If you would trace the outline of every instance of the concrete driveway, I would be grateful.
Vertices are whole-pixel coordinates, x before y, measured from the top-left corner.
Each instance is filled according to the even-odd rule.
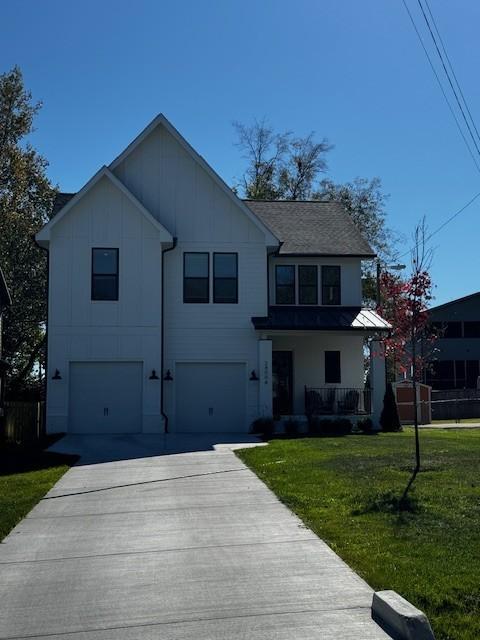
[[[323,639],[363,640],[389,638],[370,618],[372,590],[290,512],[232,452],[232,439],[135,437],[66,437],[56,445],[57,449],[84,454],[83,460],[71,469],[0,545],[0,639],[37,638],[83,640],[146,640],[162,638],[176,640],[304,640]]]

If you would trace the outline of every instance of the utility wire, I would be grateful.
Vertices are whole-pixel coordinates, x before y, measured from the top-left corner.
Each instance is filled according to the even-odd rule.
[[[475,130],[478,139],[480,140],[480,134],[478,130],[474,119],[472,115],[467,101],[465,97],[449,56],[442,38],[437,25],[435,18],[431,10],[428,0],[424,0],[429,14],[431,18],[434,28],[439,40],[446,59],[448,63],[450,69],[467,111],[471,122]]]
[[[453,108],[449,100],[439,76],[421,36],[408,6],[405,0],[401,0],[409,17],[420,43],[429,63],[445,100],[462,138],[476,167],[477,170],[480,174],[480,166],[471,148],[460,124]]]
[[[462,105],[446,65],[442,54],[438,45],[437,40],[431,26],[430,22],[422,4],[421,0],[416,0],[420,8],[428,29],[444,71],[460,111],[476,150],[480,157],[480,149],[477,143],[477,141],[473,133],[469,122],[466,116]]]
[[[405,9],[434,75],[440,88],[444,98],[460,133],[462,138],[477,169],[480,174],[480,166],[470,146],[448,97],[438,74],[422,38],[411,12],[405,0],[401,0]],[[472,198],[431,233],[428,236],[425,241],[429,240],[457,217],[480,197],[480,192],[478,192]],[[465,99],[462,91],[454,72],[437,28],[435,21],[428,5],[428,0],[425,0],[434,25],[445,53],[445,55],[451,68],[466,107],[478,137],[478,131]],[[420,245],[416,244],[410,249],[398,257],[401,258],[409,254]],[[419,0],[417,0],[421,7],[424,15],[423,8]],[[470,133],[474,139],[472,133],[469,126]],[[479,151],[476,143],[474,144]]]
[[[431,233],[427,237],[424,242],[427,242],[435,235],[441,231],[441,230],[458,216],[466,209],[476,200],[480,197],[480,192],[477,192],[471,199],[452,215],[448,218],[438,227]],[[399,259],[409,254],[419,246],[419,244],[416,244],[406,252],[398,256]]]

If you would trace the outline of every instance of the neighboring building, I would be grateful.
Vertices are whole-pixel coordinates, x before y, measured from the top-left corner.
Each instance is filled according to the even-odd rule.
[[[480,360],[480,292],[434,307],[429,310],[429,321],[439,337],[432,346],[428,345],[428,350],[432,355],[428,357],[429,365],[425,370],[425,382],[435,390],[454,389],[476,389],[480,372],[479,366]]]
[[[11,300],[9,291],[2,271],[0,267],[0,416],[3,416],[3,406],[5,391],[5,376],[7,369],[7,364],[2,358],[2,350],[3,324],[2,326],[3,318],[3,312],[7,307],[11,305]]]
[[[390,326],[373,311],[362,308],[361,262],[375,255],[340,204],[321,202],[251,202],[241,201],[161,114],[108,167],[104,166],[77,194],[63,194],[58,212],[37,235],[38,243],[49,250],[49,295],[47,431],[90,432],[247,432],[253,420],[261,415],[304,415],[309,388],[318,389],[317,399],[325,398],[328,412],[355,414],[369,410],[364,403],[364,338],[379,338]],[[373,409],[377,420],[384,392],[384,360],[381,346],[376,346],[372,380],[379,398]]]

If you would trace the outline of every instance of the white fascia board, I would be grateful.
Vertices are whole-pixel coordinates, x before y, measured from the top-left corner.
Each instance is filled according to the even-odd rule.
[[[47,247],[50,240],[50,234],[52,229],[103,177],[107,178],[133,205],[160,233],[160,241],[163,243],[171,243],[173,238],[169,231],[156,219],[152,215],[114,174],[110,171],[108,167],[103,166],[83,187],[60,211],[57,215],[52,218],[36,235],[36,241],[40,246]]]
[[[206,172],[213,181],[242,212],[262,231],[265,236],[266,247],[277,248],[280,244],[279,240],[267,227],[232,190],[201,156],[195,150],[188,142],[169,121],[163,114],[159,114],[126,148],[108,167],[112,171],[131,154],[134,149],[158,126],[163,126],[182,147]]]

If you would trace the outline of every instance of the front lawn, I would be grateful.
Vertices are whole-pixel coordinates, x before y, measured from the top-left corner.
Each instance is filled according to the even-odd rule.
[[[37,449],[24,449],[13,447],[0,448],[0,541],[4,538],[15,525],[20,521],[60,478],[76,460],[76,456],[69,456],[51,453]]]
[[[402,433],[370,436],[352,435],[341,438],[310,438],[272,439],[269,446],[241,450],[237,453],[278,496],[288,506],[376,590],[393,589],[426,612],[438,640],[478,640],[480,633],[480,430],[437,431],[427,430],[420,433],[424,469],[415,482],[409,511],[398,512],[394,506],[408,480],[413,462],[413,430],[407,429]]]

